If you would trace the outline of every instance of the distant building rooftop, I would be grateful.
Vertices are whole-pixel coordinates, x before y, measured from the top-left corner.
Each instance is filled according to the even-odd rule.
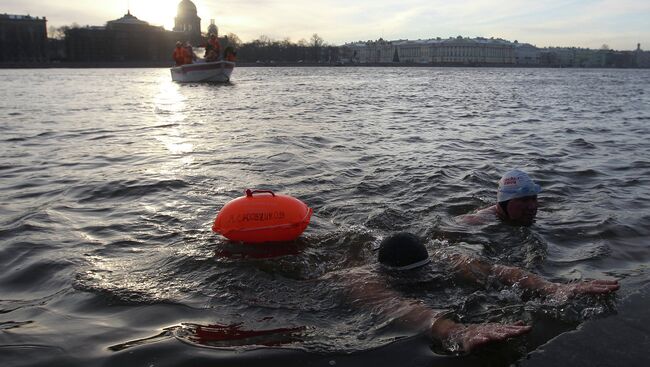
[[[400,40],[386,41],[382,39],[375,41],[365,41],[347,43],[346,46],[361,47],[371,45],[386,44],[390,44],[402,46],[407,45],[417,45],[440,44],[451,43],[456,44],[460,43],[481,44],[491,44],[512,45],[516,45],[513,42],[499,38],[489,38],[479,37],[473,38],[458,36],[459,37],[440,38],[440,37],[428,39],[408,40]]]
[[[5,14],[0,14],[0,19],[22,20],[46,20],[46,18],[44,17],[33,17],[29,15],[17,15],[9,14],[3,13]]]
[[[107,25],[116,25],[120,24],[125,25],[149,25],[149,23],[145,21],[140,20],[136,17],[132,15],[131,16],[130,9],[123,17],[112,21],[107,22]]]

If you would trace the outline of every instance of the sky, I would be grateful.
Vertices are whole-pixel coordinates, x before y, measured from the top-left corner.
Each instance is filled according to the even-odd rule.
[[[466,37],[492,37],[534,44],[539,47],[551,46],[600,48],[604,45],[620,50],[633,50],[639,42],[643,50],[650,50],[650,0],[404,0],[194,0],[203,29],[207,29],[211,19],[215,19],[220,34],[235,33],[242,41],[251,41],[264,35],[277,40],[289,39],[294,42],[309,38],[316,32],[329,44],[340,45],[349,42],[382,38],[388,40],[442,38],[461,36]],[[48,26],[79,25],[103,25],[108,21],[122,17],[128,10],[141,20],[172,30],[179,0],[0,0],[0,13],[48,17]]]

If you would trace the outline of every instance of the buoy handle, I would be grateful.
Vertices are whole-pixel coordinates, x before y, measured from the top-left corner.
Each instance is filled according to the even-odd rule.
[[[275,194],[270,190],[256,190],[246,189],[246,191],[245,192],[247,197],[251,197],[256,193],[270,193],[274,198],[275,196]]]

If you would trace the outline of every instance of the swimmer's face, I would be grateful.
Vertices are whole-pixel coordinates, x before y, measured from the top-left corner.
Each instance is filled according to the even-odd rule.
[[[508,203],[507,208],[508,218],[512,221],[524,225],[531,225],[534,221],[537,211],[539,205],[538,204],[537,195],[519,198],[511,199]]]

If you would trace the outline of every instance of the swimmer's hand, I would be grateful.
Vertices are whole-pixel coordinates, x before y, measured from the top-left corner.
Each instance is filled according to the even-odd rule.
[[[490,343],[504,340],[525,334],[531,331],[532,327],[524,324],[524,321],[519,321],[514,324],[507,325],[495,323],[475,324],[455,324],[446,331],[447,337],[443,339],[443,345],[449,350],[453,352],[463,351],[469,352]]]
[[[549,283],[541,290],[552,298],[551,299],[558,301],[566,300],[571,297],[582,294],[591,294],[595,295],[604,294],[608,294],[617,291],[620,287],[620,286],[617,280],[593,280],[589,281],[585,281],[574,283],[560,284],[562,283]]]

